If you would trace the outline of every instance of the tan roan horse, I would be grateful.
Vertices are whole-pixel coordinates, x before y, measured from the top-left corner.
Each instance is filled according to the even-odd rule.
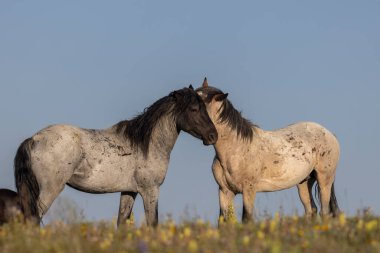
[[[236,110],[227,98],[228,93],[224,93],[219,89],[209,86],[206,77],[202,86],[196,90],[205,102],[208,113],[217,129],[219,138],[214,145],[216,153],[212,167],[214,176],[219,186],[220,215],[227,219],[229,205],[233,205],[233,200],[236,194],[243,194],[243,222],[252,221],[255,196],[257,192],[268,192],[281,190],[297,186],[300,198],[305,210],[305,215],[311,217],[317,213],[317,208],[313,199],[312,188],[316,180],[321,208],[320,214],[325,217],[331,214],[335,216],[340,212],[334,192],[334,180],[340,152],[339,144],[335,136],[329,131],[317,123],[309,122],[300,122],[275,131],[266,131],[253,124],[248,120],[242,117],[240,112]]]

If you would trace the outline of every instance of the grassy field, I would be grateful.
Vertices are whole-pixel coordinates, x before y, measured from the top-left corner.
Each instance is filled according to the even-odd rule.
[[[143,226],[135,226],[132,221],[116,231],[114,222],[84,223],[71,224],[56,222],[41,228],[27,224],[17,223],[7,224],[0,228],[0,252],[9,253],[36,252],[40,253],[51,252],[70,252],[74,253],[89,252],[93,253],[100,252],[226,252],[271,252],[275,253],[286,252],[314,252],[318,253],[355,252],[380,252],[380,218],[372,215],[359,215],[355,217],[347,218],[342,214],[339,218],[322,221],[318,218],[312,221],[297,216],[289,217],[281,217],[277,215],[270,219],[261,220],[253,224],[244,225],[233,220],[222,224],[218,228],[205,221],[197,220],[176,224],[170,220],[165,221],[156,228],[150,228]]]

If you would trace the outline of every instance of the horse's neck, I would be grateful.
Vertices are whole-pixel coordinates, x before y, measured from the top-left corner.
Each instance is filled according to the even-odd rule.
[[[243,152],[247,149],[251,149],[254,147],[257,140],[260,136],[262,130],[253,126],[254,130],[254,134],[252,140],[247,140],[242,138],[238,136],[237,131],[233,129],[225,123],[213,122],[218,132],[218,141],[214,145],[215,150],[218,157],[223,160],[227,159],[232,155]]]
[[[153,130],[151,138],[150,143],[149,153],[155,152],[157,154],[161,154],[161,155],[169,157],[172,150],[178,137],[178,134],[176,126],[175,120],[172,115],[163,115],[159,120]]]
[[[238,144],[239,141],[237,136],[237,132],[230,127],[225,123],[220,123],[214,122],[214,124],[217,130],[218,134],[218,139],[214,146],[217,156],[221,159],[225,158],[228,154],[231,154],[231,149],[235,149]]]

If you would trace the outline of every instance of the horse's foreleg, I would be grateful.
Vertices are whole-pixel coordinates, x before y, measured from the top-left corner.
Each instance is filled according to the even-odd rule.
[[[231,217],[229,216],[235,216],[233,205],[234,204],[233,199],[234,201],[235,194],[231,191],[227,189],[221,189],[220,187],[219,192],[219,196],[220,212],[220,216],[223,216],[225,222],[226,221]]]
[[[157,226],[158,222],[158,204],[159,190],[158,185],[157,187],[153,187],[142,191],[140,193],[143,199],[145,214],[146,221],[148,226]]]
[[[243,191],[243,208],[242,221],[245,223],[252,222],[253,220],[254,201],[255,199],[256,191],[251,188],[248,189],[244,190]]]
[[[120,224],[125,224],[127,219],[130,219],[131,214],[135,199],[137,195],[137,193],[133,192],[121,192],[120,201],[118,218],[117,223],[118,226],[122,225]]]

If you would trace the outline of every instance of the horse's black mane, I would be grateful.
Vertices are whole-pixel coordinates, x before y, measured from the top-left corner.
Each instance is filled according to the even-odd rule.
[[[227,123],[232,129],[237,131],[238,136],[239,136],[244,139],[249,140],[251,141],[253,137],[253,128],[251,127],[256,126],[252,122],[242,116],[240,111],[237,111],[233,106],[231,102],[227,99],[225,99],[222,104],[221,111],[219,116],[220,122],[227,122]]]
[[[243,139],[251,141],[253,137],[253,127],[258,127],[257,125],[252,123],[250,120],[246,119],[242,116],[240,111],[236,110],[232,104],[228,99],[224,99],[221,107],[219,111],[220,112],[219,117],[219,122],[224,123],[224,122],[234,130],[236,130],[238,136],[239,136]],[[207,94],[206,103],[209,103],[215,95],[224,93],[220,90],[211,86],[199,88],[195,91],[201,91]]]
[[[173,120],[175,121],[177,117],[192,100],[197,96],[195,92],[188,88],[183,88],[183,89],[175,91],[153,103],[152,105],[144,109],[144,111],[130,120],[121,121],[115,125],[116,132],[122,135],[131,142],[132,147],[140,149],[146,157],[147,153],[148,155],[150,141],[152,136],[153,130],[159,120],[163,115],[172,114]],[[176,97],[180,97],[182,99],[176,99]]]

